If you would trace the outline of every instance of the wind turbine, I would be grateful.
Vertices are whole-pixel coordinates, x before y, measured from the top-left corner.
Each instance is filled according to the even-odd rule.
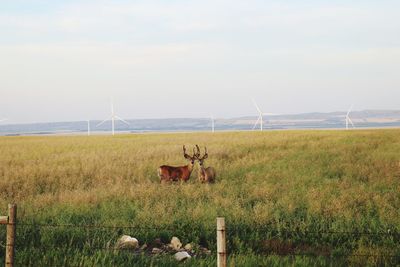
[[[111,117],[107,119],[106,119],[100,123],[95,126],[97,127],[101,125],[107,121],[111,121],[112,127],[112,134],[114,137],[115,133],[115,121],[118,120],[122,121],[123,122],[128,125],[129,125],[129,123],[117,115],[115,114],[114,109],[113,100],[111,100]]]
[[[90,120],[87,120],[87,135],[90,136]]]
[[[216,132],[215,131],[215,122],[213,114],[209,114],[211,115],[211,123],[212,133]]]
[[[346,129],[347,131],[349,128],[349,123],[351,124],[354,129],[355,127],[352,121],[349,116],[350,113],[353,107],[353,106],[352,104],[348,111],[345,117]]]
[[[252,129],[254,130],[258,123],[260,122],[260,131],[263,131],[263,116],[266,115],[277,115],[279,114],[271,113],[265,113],[261,111],[261,110],[254,99],[252,99],[253,103],[256,108],[258,112],[259,113],[258,118]]]

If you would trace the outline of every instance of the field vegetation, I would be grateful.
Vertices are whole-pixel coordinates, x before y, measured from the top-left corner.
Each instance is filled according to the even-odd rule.
[[[184,242],[194,242],[212,249],[212,256],[191,259],[184,266],[210,266],[216,263],[215,225],[217,216],[225,216],[228,230],[229,265],[234,266],[293,265],[297,266],[346,265],[400,264],[400,129],[384,130],[324,131],[281,131],[168,134],[137,134],[110,136],[89,136],[0,137],[0,215],[5,215],[8,202],[18,203],[17,262],[18,266],[133,266],[175,266],[176,262],[168,255],[156,257],[110,252],[103,248],[113,244],[120,235],[128,234],[137,237],[141,244],[160,238],[166,241],[176,235]],[[164,164],[179,165],[187,164],[181,151],[184,143],[189,150],[194,144],[207,145],[209,156],[204,165],[214,167],[218,173],[216,183],[209,185],[197,182],[197,165],[188,183],[160,184],[157,175],[157,167]],[[4,260],[5,227],[0,227],[0,261]]]

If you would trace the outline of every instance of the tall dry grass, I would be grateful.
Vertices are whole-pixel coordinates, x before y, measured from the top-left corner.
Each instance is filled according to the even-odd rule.
[[[80,223],[119,225],[175,226],[183,231],[189,229],[213,229],[216,216],[225,216],[229,226],[250,229],[272,225],[267,231],[286,230],[368,231],[375,232],[400,231],[400,130],[359,130],[355,131],[289,131],[168,134],[140,134],[109,136],[0,137],[0,212],[4,213],[8,202],[16,202],[19,206],[19,220],[25,222]],[[163,164],[176,165],[187,164],[182,154],[182,144],[189,147],[194,145],[207,146],[210,155],[205,165],[214,167],[217,171],[217,183],[212,185],[200,184],[197,180],[198,165],[187,184],[160,184],[157,175],[157,167]],[[339,237],[329,237],[325,243],[350,252],[376,247],[397,252],[399,247],[380,238],[367,242],[360,239],[347,240],[340,244],[334,244]],[[239,241],[251,235],[246,233],[230,244],[233,250],[243,251]],[[305,240],[311,245],[319,244],[320,236]],[[212,234],[205,234],[204,238],[212,238]],[[211,239],[209,246],[215,245]]]

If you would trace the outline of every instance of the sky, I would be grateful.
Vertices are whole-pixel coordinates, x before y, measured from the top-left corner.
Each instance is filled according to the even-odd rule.
[[[109,1],[13,0],[0,3],[0,119],[8,118],[11,123],[105,119],[110,113],[110,98],[114,99],[116,113],[126,119],[185,117],[206,117],[210,114],[225,118],[257,114],[250,98],[255,99],[264,112],[289,114],[294,113],[344,111],[354,104],[354,110],[373,109],[400,109],[400,1],[380,0],[373,1],[315,0],[251,0],[243,1],[233,0]]]

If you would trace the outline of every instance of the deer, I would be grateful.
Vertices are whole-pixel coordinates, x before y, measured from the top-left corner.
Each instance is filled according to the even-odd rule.
[[[196,157],[196,153],[193,147],[193,156],[187,155],[185,145],[183,145],[183,154],[185,159],[189,160],[189,163],[187,165],[183,166],[176,167],[165,165],[160,166],[158,170],[158,175],[160,179],[160,183],[164,181],[166,182],[175,181],[187,182],[189,179],[193,169],[195,163]]]
[[[198,176],[199,181],[203,183],[214,183],[215,181],[216,176],[216,172],[214,168],[213,167],[209,167],[205,168],[204,166],[204,162],[208,157],[207,149],[205,146],[205,153],[201,158],[200,155],[201,155],[199,146],[197,145],[196,144],[197,152],[195,155],[197,160],[198,160],[200,167],[199,171]]]

